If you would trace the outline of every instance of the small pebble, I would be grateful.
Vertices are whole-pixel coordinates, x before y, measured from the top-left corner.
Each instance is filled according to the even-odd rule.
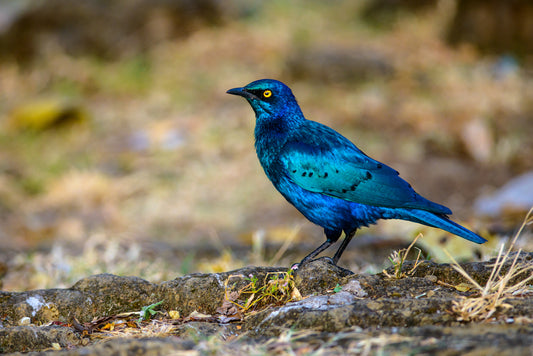
[[[426,279],[434,283],[436,283],[438,279],[437,276],[433,275],[426,275],[425,278]]]
[[[21,326],[25,326],[30,325],[31,321],[32,320],[28,317],[24,317],[20,319],[18,324]]]

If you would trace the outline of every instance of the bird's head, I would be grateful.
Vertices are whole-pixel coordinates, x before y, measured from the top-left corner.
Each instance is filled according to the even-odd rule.
[[[273,118],[276,117],[282,117],[289,113],[294,114],[290,116],[296,116],[301,115],[300,109],[290,88],[281,82],[273,79],[262,79],[250,83],[244,87],[234,88],[227,91],[227,93],[244,97],[249,103],[253,109],[258,119],[265,116]]]

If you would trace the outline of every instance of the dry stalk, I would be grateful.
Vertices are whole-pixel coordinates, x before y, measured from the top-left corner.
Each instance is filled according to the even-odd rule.
[[[424,236],[420,232],[406,249],[401,249],[397,251],[393,251],[389,258],[394,268],[394,275],[392,276],[385,270],[381,271],[389,278],[400,279],[406,277],[413,274],[416,269],[422,262],[420,259],[421,254],[421,250],[415,247],[418,251],[416,259],[412,268],[406,273],[402,271],[403,264],[405,261],[411,249],[415,244],[419,238]]]
[[[262,284],[259,284],[258,278],[252,275],[248,277],[241,275],[230,275],[225,282],[225,300],[235,306],[240,312],[245,313],[262,310],[271,306],[277,306],[285,304],[292,300],[299,300],[302,298],[297,288],[295,287],[294,278],[290,269],[289,272],[270,272],[266,274]],[[231,278],[243,278],[249,282],[248,284],[236,291],[232,291],[229,282]],[[240,297],[246,298],[244,304],[237,302]]]
[[[490,275],[486,283],[483,287],[476,282],[457,262],[446,250],[444,251],[452,261],[452,267],[470,282],[480,292],[479,296],[471,298],[463,297],[458,301],[453,301],[452,311],[458,316],[457,321],[478,321],[487,320],[492,317],[497,310],[507,310],[513,307],[509,304],[505,303],[506,299],[528,293],[527,285],[533,278],[533,264],[517,263],[521,252],[520,248],[512,259],[511,252],[519,236],[525,227],[533,223],[533,208],[531,208],[527,214],[520,228],[513,238],[506,252],[504,254],[504,244],[501,245]],[[517,277],[529,273],[529,276],[514,284],[509,283]],[[502,267],[513,259],[507,272],[502,275]]]

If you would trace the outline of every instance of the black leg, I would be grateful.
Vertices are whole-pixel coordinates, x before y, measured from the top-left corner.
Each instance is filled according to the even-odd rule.
[[[355,234],[357,230],[355,230],[346,234],[346,235],[338,249],[333,258],[333,264],[336,265],[341,256],[348,245]]]
[[[314,258],[323,251],[325,250],[338,240],[343,231],[342,231],[324,230],[326,237],[326,241],[313,251],[301,260],[301,262],[293,265],[291,268],[293,269],[297,269]]]
[[[322,244],[317,248],[301,260],[301,261],[298,265],[298,267],[303,265],[311,260],[334,243],[332,241],[328,239]]]

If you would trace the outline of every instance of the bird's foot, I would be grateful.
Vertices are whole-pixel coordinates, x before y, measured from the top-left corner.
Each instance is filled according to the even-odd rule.
[[[309,263],[320,260],[323,260],[330,264],[334,266],[337,266],[333,259],[332,258],[327,256],[324,256],[319,258],[308,261],[305,261],[305,259],[298,263],[294,263],[291,267],[290,269],[293,271],[295,271],[299,269],[303,266]]]
[[[332,258],[328,256],[324,256],[319,258],[318,258],[312,261],[314,261],[323,260],[330,264],[334,266],[338,266],[337,265],[334,261],[333,258]]]
[[[295,263],[291,266],[290,270],[293,271],[294,271],[298,270],[301,264],[302,263]]]

